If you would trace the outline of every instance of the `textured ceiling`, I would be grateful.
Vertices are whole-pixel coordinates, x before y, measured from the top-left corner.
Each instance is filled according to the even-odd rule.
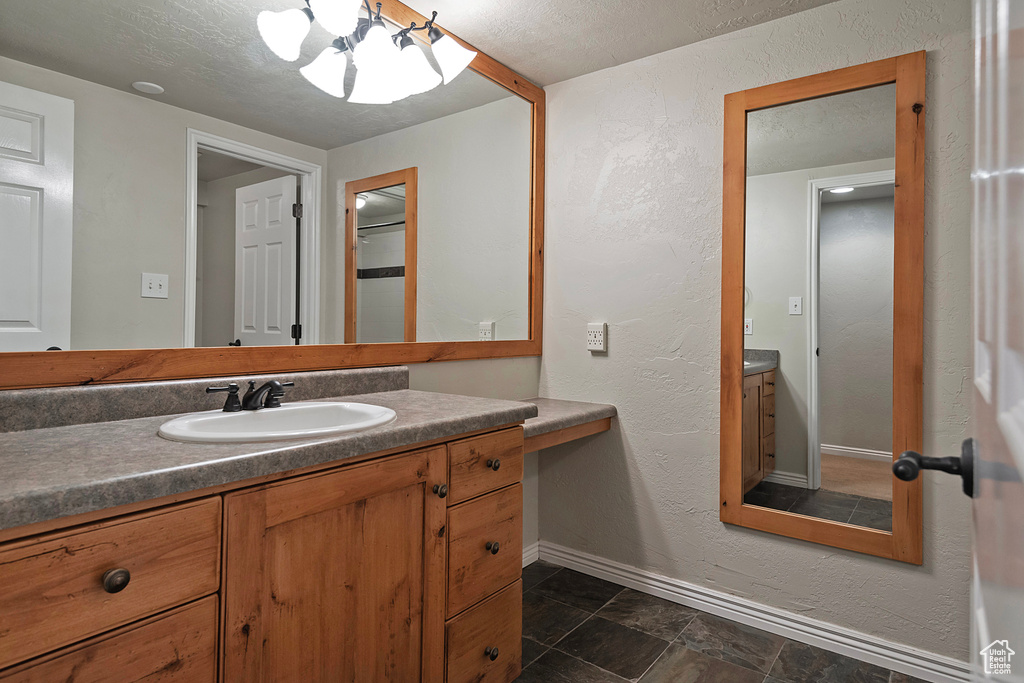
[[[199,181],[206,182],[217,180],[261,168],[259,165],[207,149],[203,149],[198,152],[197,175]]]
[[[758,175],[895,157],[895,85],[886,85],[748,113],[748,130],[747,175]]]
[[[277,10],[303,6],[299,0],[8,0],[0,4],[0,55],[127,91],[134,80],[157,82],[167,90],[157,100],[327,150],[507,97],[507,92],[469,70],[448,85],[388,106],[355,105],[332,98],[309,85],[298,72],[298,67],[312,60],[333,39],[316,23],[303,46],[302,57],[295,63],[283,63],[264,46],[255,30],[255,15],[262,9]],[[545,85],[832,2],[828,0],[563,0],[410,0],[406,3],[426,15],[437,9],[439,23],[533,81]]]

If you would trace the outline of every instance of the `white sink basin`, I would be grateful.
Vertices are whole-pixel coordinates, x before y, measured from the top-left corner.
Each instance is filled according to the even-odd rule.
[[[260,442],[330,436],[364,430],[389,423],[397,417],[395,411],[385,407],[357,403],[337,402],[313,402],[290,404],[275,408],[229,413],[218,410],[190,414],[166,422],[159,429],[160,436],[173,441],[216,443],[245,442]]]

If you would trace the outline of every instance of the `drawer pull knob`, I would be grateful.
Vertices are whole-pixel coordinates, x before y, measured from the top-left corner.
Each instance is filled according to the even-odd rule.
[[[492,555],[496,555],[499,551],[500,548],[500,544],[497,540],[492,542],[487,542],[485,546],[486,550],[490,551]]]
[[[130,580],[130,573],[127,569],[121,568],[109,570],[105,572],[102,578],[103,589],[108,593],[113,594],[120,592],[127,586]]]
[[[775,416],[775,414],[773,413],[768,413],[767,417],[774,418]]]
[[[491,661],[495,661],[499,655],[499,649],[496,647],[487,647],[485,650],[485,654]]]
[[[769,386],[775,386],[775,382],[771,381],[765,383]]]
[[[487,460],[486,464],[488,468],[492,469],[494,471],[498,471],[500,467],[500,460],[496,458]]]
[[[446,498],[448,492],[448,488],[446,484],[439,485],[434,485],[432,491],[440,498]]]

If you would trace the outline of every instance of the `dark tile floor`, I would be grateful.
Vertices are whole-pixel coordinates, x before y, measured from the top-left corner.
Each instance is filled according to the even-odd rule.
[[[823,490],[812,490],[770,482],[762,481],[744,496],[744,503],[797,513],[818,518],[847,523],[891,532],[892,516],[892,503],[889,501]]]
[[[924,683],[914,678],[661,599],[539,560],[523,569],[523,671],[517,683],[695,683]]]

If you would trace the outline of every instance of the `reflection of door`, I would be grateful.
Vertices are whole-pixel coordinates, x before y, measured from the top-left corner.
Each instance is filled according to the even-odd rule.
[[[1002,3],[1002,9],[994,12],[991,1],[976,0],[977,65],[974,197],[975,380],[974,405],[977,442],[974,471],[974,562],[972,653],[976,681],[990,676],[998,680],[1024,681],[1024,490],[1019,473],[1024,470],[1024,308],[1024,227],[1020,224],[1024,209],[1024,136],[1019,125],[1024,118],[1024,89],[1020,76],[1024,63],[1024,7],[1019,3]]]
[[[70,349],[74,107],[73,101],[0,81],[0,274],[0,351],[40,351],[52,347]]]
[[[292,343],[291,331],[295,318],[295,250],[296,224],[292,212],[296,197],[296,179],[292,175],[240,188],[236,192],[235,217],[235,336],[245,346],[283,345]]]

